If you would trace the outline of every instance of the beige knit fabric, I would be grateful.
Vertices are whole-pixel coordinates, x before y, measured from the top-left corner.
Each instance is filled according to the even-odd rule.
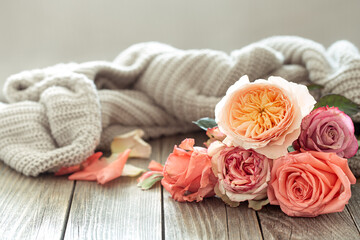
[[[164,44],[153,42],[137,44],[125,50],[112,62],[97,61],[80,64],[63,64],[43,69],[23,72],[9,77],[4,88],[4,95],[10,104],[0,104],[0,159],[13,168],[27,175],[36,176],[40,173],[79,163],[92,154],[96,147],[100,149],[107,149],[114,136],[141,127],[146,133],[147,138],[191,131],[197,128],[190,122],[203,117],[214,117],[214,107],[229,87],[243,75],[247,74],[251,80],[276,75],[281,76],[291,81],[305,83],[313,82],[326,86],[322,93],[340,93],[360,104],[360,56],[357,49],[347,41],[336,42],[327,50],[319,44],[309,40],[297,37],[272,37],[227,54],[223,52],[211,50],[180,50]],[[351,165],[354,172],[360,176],[359,161],[352,160]],[[353,118],[360,122],[360,114]]]

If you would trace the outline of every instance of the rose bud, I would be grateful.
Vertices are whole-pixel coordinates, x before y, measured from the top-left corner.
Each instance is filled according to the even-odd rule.
[[[298,150],[301,148],[305,150],[310,150],[324,152],[335,152],[339,157],[350,158],[355,155],[358,149],[358,143],[354,133],[354,126],[350,117],[336,107],[330,107],[321,107],[314,110],[302,120],[301,127],[301,132],[299,137],[293,144],[294,149]]]
[[[203,144],[207,147],[209,147],[211,143],[218,140],[219,141],[223,141],[225,139],[226,135],[221,132],[218,127],[214,127],[212,128],[208,128],[206,132],[206,134],[209,138],[207,142],[206,142]]]

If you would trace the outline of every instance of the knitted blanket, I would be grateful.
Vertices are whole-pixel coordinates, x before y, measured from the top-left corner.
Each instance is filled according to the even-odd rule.
[[[356,47],[346,41],[338,41],[326,50],[323,46],[313,41],[297,37],[272,37],[234,51],[229,54],[220,51],[208,50],[180,50],[164,44],[153,42],[136,44],[123,51],[113,62],[97,61],[78,64],[74,63],[57,65],[43,69],[22,72],[9,77],[4,87],[4,95],[9,103],[0,103],[0,159],[16,170],[26,175],[36,176],[41,173],[80,163],[97,149],[108,149],[113,137],[137,128],[142,128],[146,133],[146,138],[150,138],[192,131],[197,128],[191,122],[202,117],[214,117],[214,108],[229,87],[243,75],[247,74],[251,80],[276,75],[298,83],[315,83],[326,86],[320,94],[339,93],[360,104],[360,56]],[[355,175],[360,176],[360,161],[353,157],[350,161],[350,165]],[[360,122],[359,113],[353,119]]]

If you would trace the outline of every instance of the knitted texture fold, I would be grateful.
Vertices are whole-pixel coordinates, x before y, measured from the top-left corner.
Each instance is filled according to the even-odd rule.
[[[147,138],[188,132],[197,129],[191,122],[202,117],[214,117],[214,108],[229,87],[246,73],[251,80],[266,78],[271,75],[280,76],[290,81],[306,84],[315,83],[325,86],[320,93],[313,93],[317,96],[330,93],[342,94],[360,105],[360,56],[356,47],[347,41],[338,41],[326,50],[323,46],[313,41],[297,37],[280,36],[266,39],[227,54],[223,52],[205,49],[201,50],[179,50],[168,45],[154,42],[136,44],[123,51],[113,62],[97,61],[79,64],[73,63],[56,65],[48,68],[22,72],[8,78],[4,87],[4,95],[9,103],[0,103],[0,159],[16,170],[26,175],[36,176],[41,173],[80,163],[98,149],[107,150],[114,136],[139,128],[144,130]],[[355,175],[360,176],[360,163],[358,155],[349,161]],[[360,121],[360,115],[352,116],[355,121]]]

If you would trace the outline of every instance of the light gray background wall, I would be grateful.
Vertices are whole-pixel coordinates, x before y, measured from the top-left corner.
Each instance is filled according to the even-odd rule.
[[[207,0],[183,0],[179,1],[167,0],[60,0],[22,0],[0,1],[0,88],[8,75],[27,69],[38,68],[69,61],[81,62],[95,60],[112,60],[121,51],[133,43],[145,41],[159,41],[167,43],[179,48],[211,48],[228,52],[232,50],[269,36],[278,35],[297,35],[312,39],[328,46],[333,42],[340,39],[348,39],[360,47],[360,1],[354,0],[339,1],[331,0],[303,0],[299,1],[273,0],[227,0],[223,1]]]

